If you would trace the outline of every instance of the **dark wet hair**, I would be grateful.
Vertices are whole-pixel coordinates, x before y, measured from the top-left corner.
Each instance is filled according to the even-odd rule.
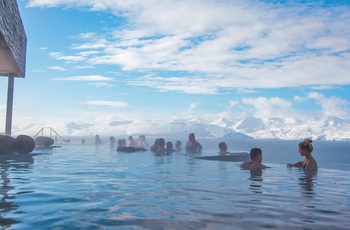
[[[256,159],[257,156],[262,155],[262,150],[259,148],[252,148],[250,151],[250,156],[251,160]]]
[[[161,146],[165,146],[165,142],[164,138],[159,138],[158,140],[158,144]]]
[[[312,139],[306,138],[301,142],[300,142],[298,146],[299,146],[299,148],[303,150],[307,150],[310,154],[313,150]]]
[[[218,145],[219,148],[221,149],[223,145],[227,145],[226,144],[225,142],[220,142]]]
[[[169,140],[166,144],[167,147],[169,148],[173,148],[173,143],[170,141]]]

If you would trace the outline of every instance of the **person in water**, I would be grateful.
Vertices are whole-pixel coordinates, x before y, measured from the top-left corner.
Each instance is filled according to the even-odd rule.
[[[175,146],[176,152],[180,152],[182,148],[181,149],[182,142],[179,140],[178,139],[175,143]]]
[[[147,144],[145,135],[140,135],[137,142],[137,146],[140,147],[149,147],[148,142]]]
[[[117,148],[121,148],[126,146],[123,144],[123,140],[122,139],[118,139],[117,144]]]
[[[156,153],[159,146],[159,138],[157,138],[154,142],[154,144],[150,147],[150,151],[152,151],[152,152]]]
[[[111,135],[108,143],[108,144],[110,147],[114,147],[116,143],[116,141],[114,137],[112,136]]]
[[[230,152],[227,152],[227,150],[228,148],[226,143],[224,142],[220,142],[218,146],[220,151],[217,153],[222,156],[228,154],[230,154]]]
[[[201,151],[203,147],[202,146],[198,141],[196,141],[194,133],[190,133],[189,135],[188,142],[186,144],[186,152],[194,153],[199,152]]]
[[[265,169],[267,168],[265,165],[261,164],[262,160],[262,150],[259,148],[252,148],[250,151],[250,157],[251,161],[249,162],[245,162],[240,165],[241,168],[243,169],[252,170]]]
[[[311,153],[313,150],[312,140],[307,138],[305,139],[299,143],[298,148],[300,155],[305,157],[306,158],[302,161],[297,162],[293,164],[292,163],[288,163],[287,166],[290,167],[295,167],[302,168],[305,170],[317,170],[318,168],[316,160],[315,160],[311,154]]]
[[[99,145],[103,143],[102,142],[99,136],[100,135],[95,135],[94,143],[95,145]]]
[[[157,147],[156,155],[162,155],[166,153],[165,143],[165,139],[163,138],[159,138],[158,143],[158,149]]]
[[[129,147],[137,147],[137,142],[132,138],[134,137],[130,136],[128,138],[128,142],[126,146]]]
[[[169,140],[166,144],[166,153],[169,154],[173,153],[175,150],[173,147],[173,143],[170,141]]]

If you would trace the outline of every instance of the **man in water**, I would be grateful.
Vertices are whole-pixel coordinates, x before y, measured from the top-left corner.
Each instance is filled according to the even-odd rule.
[[[243,169],[252,170],[263,169],[267,168],[265,165],[261,164],[262,160],[262,150],[259,148],[252,148],[250,151],[250,157],[251,161],[249,162],[245,162],[240,165],[241,168]]]
[[[226,143],[224,142],[220,142],[218,146],[220,150],[218,153],[218,154],[222,156],[227,154],[231,154],[228,152],[227,151],[228,148]]]

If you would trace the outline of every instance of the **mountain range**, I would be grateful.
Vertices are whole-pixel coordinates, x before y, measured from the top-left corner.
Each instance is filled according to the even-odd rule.
[[[350,141],[350,120],[346,120],[332,116],[322,118],[316,118],[305,120],[279,117],[262,119],[263,118],[250,117],[236,121],[223,118],[219,118],[213,121],[204,120],[199,118],[188,120],[179,120],[169,121],[165,120],[111,121],[105,124],[89,124],[77,122],[72,122],[64,124],[58,124],[54,129],[63,136],[74,137],[93,136],[98,133],[101,136],[117,136],[136,135],[143,134],[152,137],[187,137],[189,133],[195,133],[196,137],[203,138],[224,138],[247,139],[270,139],[293,140],[299,140],[305,138],[312,138],[313,140],[342,141]],[[35,135],[42,128],[37,125],[30,125],[20,130],[15,130],[16,133],[23,134],[23,133]]]
[[[303,120],[299,120],[280,118],[271,118],[265,119],[250,117],[237,121],[221,118],[210,122],[199,119],[168,121],[134,121],[122,122],[118,121],[110,122],[107,129],[99,132],[104,133],[108,130],[111,135],[125,134],[130,135],[146,134],[152,136],[188,136],[189,133],[195,133],[197,137],[206,138],[225,138],[248,139],[271,139],[294,140],[299,140],[308,137],[314,140],[350,140],[350,120],[345,120],[332,116],[326,118]],[[92,127],[86,126],[89,131]],[[69,132],[74,133],[74,128]]]

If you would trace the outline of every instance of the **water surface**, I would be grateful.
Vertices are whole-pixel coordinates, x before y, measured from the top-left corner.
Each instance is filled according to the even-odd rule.
[[[175,153],[169,156],[154,156],[151,152],[129,153],[119,153],[114,149],[107,146],[81,145],[67,145],[47,151],[34,151],[34,155],[22,157],[13,157],[1,156],[1,199],[0,208],[1,216],[0,223],[3,228],[16,229],[350,229],[350,170],[334,169],[336,165],[346,165],[350,164],[346,155],[340,164],[336,161],[330,162],[328,156],[324,156],[323,151],[318,151],[316,155],[320,168],[316,174],[307,174],[301,169],[289,169],[284,165],[290,160],[300,160],[298,153],[283,146],[295,147],[295,142],[285,144],[261,142],[251,143],[228,143],[230,149],[247,149],[251,147],[262,147],[264,155],[264,163],[272,168],[260,171],[241,170],[238,162],[223,162],[194,159],[200,155],[212,155],[217,152],[217,140],[216,144],[202,143],[206,148],[202,154]],[[343,145],[337,152],[348,151],[348,145]],[[289,155],[284,154],[283,147]],[[326,144],[326,148],[333,149]]]

